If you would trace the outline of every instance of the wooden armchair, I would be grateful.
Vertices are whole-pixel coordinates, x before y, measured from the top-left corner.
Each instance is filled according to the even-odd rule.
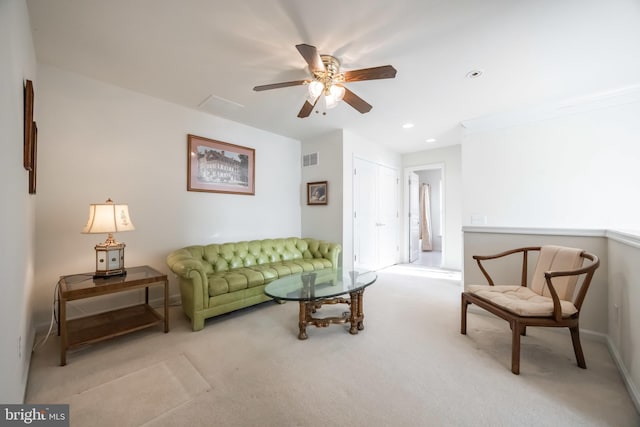
[[[466,334],[467,308],[468,304],[474,304],[509,322],[512,332],[512,372],[519,375],[520,361],[520,336],[525,335],[527,326],[560,327],[569,327],[578,367],[587,368],[579,339],[579,316],[581,307],[594,274],[599,265],[598,257],[580,249],[556,246],[519,248],[488,256],[473,256],[489,285],[471,285],[462,293],[461,334]],[[501,285],[497,287],[482,262],[522,253],[522,272],[520,285],[512,286]],[[531,282],[531,286],[527,287],[528,258],[530,252],[539,252],[538,259]],[[583,266],[585,258],[590,261],[586,267]]]

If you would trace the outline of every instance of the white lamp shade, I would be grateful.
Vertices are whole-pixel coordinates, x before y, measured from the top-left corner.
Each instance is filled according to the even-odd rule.
[[[83,229],[81,233],[110,233],[134,230],[135,229],[130,219],[128,209],[128,205],[124,204],[115,204],[109,199],[105,204],[91,204],[88,222]]]

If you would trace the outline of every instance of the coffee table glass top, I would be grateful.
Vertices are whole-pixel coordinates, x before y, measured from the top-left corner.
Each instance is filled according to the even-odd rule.
[[[377,278],[377,274],[373,271],[357,270],[344,270],[340,268],[336,270],[332,269],[326,269],[296,274],[277,279],[267,285],[264,290],[265,294],[275,299],[297,301],[307,301],[334,297],[354,292],[361,290],[375,282]]]

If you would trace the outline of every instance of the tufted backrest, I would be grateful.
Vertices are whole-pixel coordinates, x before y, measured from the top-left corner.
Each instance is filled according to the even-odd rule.
[[[217,244],[211,244],[204,246],[192,246],[184,248],[196,258],[211,266],[211,272],[221,272],[239,268],[298,259],[323,258],[330,250],[330,244],[313,239],[291,238],[270,239]]]

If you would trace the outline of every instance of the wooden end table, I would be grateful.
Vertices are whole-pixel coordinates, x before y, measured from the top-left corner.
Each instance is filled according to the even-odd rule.
[[[58,291],[58,311],[59,315],[58,332],[60,338],[60,366],[66,365],[66,354],[68,350],[82,345],[94,343],[164,323],[164,333],[169,332],[168,291],[169,284],[167,276],[148,266],[127,267],[127,275],[104,278],[95,278],[93,273],[74,274],[60,277]],[[66,302],[127,291],[145,287],[145,299],[144,303],[83,317],[66,320]],[[164,316],[149,305],[149,286],[164,284]]]

